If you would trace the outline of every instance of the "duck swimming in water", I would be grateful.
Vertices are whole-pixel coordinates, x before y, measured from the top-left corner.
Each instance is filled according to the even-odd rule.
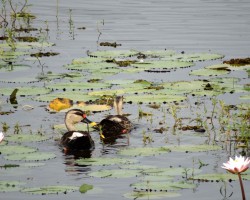
[[[117,115],[110,115],[108,116],[99,123],[100,134],[103,139],[108,138],[114,137],[118,137],[123,134],[126,134],[130,132],[133,126],[131,122],[130,122],[128,118],[122,115],[123,100],[123,96],[116,96],[114,100],[114,107],[116,111]]]
[[[74,125],[80,122],[86,123],[89,125],[94,126],[96,123],[89,120],[87,117],[85,112],[79,109],[72,109],[67,112],[65,118],[65,124],[68,130],[62,137],[60,143],[63,147],[65,151],[84,150],[90,150],[94,149],[94,142],[91,137],[89,133],[89,131],[77,131]]]

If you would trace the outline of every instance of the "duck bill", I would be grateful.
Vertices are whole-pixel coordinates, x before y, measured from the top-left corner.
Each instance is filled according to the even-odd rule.
[[[96,122],[93,122],[88,119],[89,118],[84,118],[84,119],[80,121],[87,124],[88,124],[92,127],[97,125]]]

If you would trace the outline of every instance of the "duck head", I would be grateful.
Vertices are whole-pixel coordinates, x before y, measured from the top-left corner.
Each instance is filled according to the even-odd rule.
[[[75,124],[79,123],[80,122],[87,123],[85,124],[90,124],[90,126],[95,126],[96,124],[97,123],[93,122],[87,118],[87,116],[85,112],[79,109],[73,109],[69,110],[66,114],[65,119],[65,124],[66,126],[69,131],[73,131],[77,130],[75,128]]]

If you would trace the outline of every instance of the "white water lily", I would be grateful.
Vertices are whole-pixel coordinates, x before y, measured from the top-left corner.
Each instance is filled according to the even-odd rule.
[[[239,157],[237,156],[235,156],[235,159],[230,158],[228,162],[227,163],[223,163],[222,169],[223,168],[232,173],[235,174],[241,173],[246,171],[249,167],[250,163],[250,159],[248,158],[246,158],[240,155]]]
[[[245,158],[245,157],[240,155],[239,157],[237,156],[235,156],[235,159],[233,159],[230,157],[229,161],[227,163],[223,163],[223,167],[222,165],[221,167],[234,174],[237,174],[239,178],[241,190],[242,196],[242,200],[246,200],[244,188],[243,183],[241,176],[241,173],[246,171],[249,167],[250,163],[250,158]]]
[[[3,141],[4,137],[4,136],[3,132],[0,132],[0,143]]]

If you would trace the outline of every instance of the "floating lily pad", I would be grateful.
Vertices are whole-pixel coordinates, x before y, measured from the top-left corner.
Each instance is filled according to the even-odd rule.
[[[225,69],[219,70],[214,69],[202,68],[204,69],[200,69],[194,70],[189,73],[190,75],[203,76],[218,76],[227,74],[230,72],[227,70],[223,70]]]
[[[162,147],[158,148],[144,147],[139,147],[137,148],[129,148],[120,150],[119,153],[120,155],[135,156],[152,156],[161,154],[166,153],[167,153],[171,150],[170,149]]]
[[[74,79],[78,79],[83,77],[83,74],[82,74],[78,72],[62,73],[55,73],[49,72],[49,73],[41,75],[37,75],[39,76],[35,77],[39,80],[47,80],[47,81],[55,79],[70,79],[70,80]]]
[[[170,151],[185,152],[194,152],[211,151],[215,151],[222,150],[222,147],[221,147],[217,145],[207,145],[203,144],[205,145],[189,145],[173,146],[174,147],[170,146],[166,147],[172,150]]]
[[[112,51],[101,51],[91,52],[90,54],[91,56],[100,57],[110,58],[123,57],[127,57],[132,56],[138,53],[137,51],[127,50],[114,50]]]
[[[141,54],[143,54],[147,56],[154,57],[170,57],[174,55],[175,53],[175,51],[171,50],[149,50],[147,51],[142,51]]]
[[[102,111],[106,111],[111,109],[112,107],[108,105],[100,105],[94,104],[91,104],[82,106],[77,105],[73,105],[71,108],[67,109],[61,111],[66,112],[71,109],[80,109],[86,111],[95,111],[97,112]]]
[[[110,87],[110,84],[105,83],[101,83],[97,82],[98,83],[81,82],[71,82],[65,83],[61,82],[63,83],[58,83],[49,85],[46,87],[53,89],[70,90],[88,90],[97,89],[101,89],[105,88]]]
[[[19,49],[26,49],[35,48],[50,47],[56,45],[53,43],[43,42],[39,43],[41,42],[16,42],[15,45],[16,48]],[[10,49],[10,46],[6,43],[2,43],[1,45],[0,43],[0,47],[8,49]]]
[[[192,179],[200,181],[225,181],[234,180],[238,180],[238,176],[234,174],[228,173],[218,173],[216,174],[203,174],[195,175]],[[242,175],[242,178],[245,180],[250,180],[250,174],[246,175]]]
[[[123,165],[132,164],[136,163],[136,160],[130,159],[120,158],[116,158],[100,157],[98,158],[89,158],[77,159],[75,162],[79,165],[98,165],[102,166],[109,165]]]
[[[189,62],[173,61],[152,61],[148,62],[145,62],[132,64],[132,66],[145,69],[145,70],[150,69],[170,69],[179,68],[190,67],[194,65],[194,64]]]
[[[8,192],[19,191],[25,184],[24,182],[16,181],[1,181],[0,179],[0,192]]]
[[[20,143],[21,142],[39,142],[44,141],[49,139],[49,137],[44,135],[36,134],[29,134],[21,133],[19,134],[11,135],[6,139],[9,141]]]
[[[86,193],[88,191],[93,189],[94,188],[93,185],[86,184],[82,184],[79,189],[80,193]]]
[[[157,168],[157,166],[147,165],[140,165],[136,164],[138,165],[126,165],[120,166],[121,168],[128,169],[134,169],[138,170],[147,169]]]
[[[70,99],[74,101],[93,101],[99,98],[98,97],[92,96],[91,96],[83,92],[75,91],[66,91],[64,92],[53,93],[49,94],[40,96],[35,98],[34,100],[46,102],[49,102],[56,98],[66,98]]]
[[[133,192],[124,194],[123,196],[126,198],[136,200],[134,199],[138,200],[143,199],[149,200],[147,199],[155,199],[172,198],[181,196],[181,194],[173,192],[152,192],[148,191],[148,192],[139,191],[135,191]]]
[[[130,101],[134,103],[141,103],[139,102],[146,103],[165,103],[169,102],[182,101],[186,99],[187,98],[186,96],[168,95],[158,94],[160,95],[134,95],[126,96],[125,100],[128,102]]]
[[[77,63],[71,64],[64,66],[66,69],[73,70],[83,71],[84,70],[93,70],[91,71],[95,70],[109,68],[116,67],[116,64],[112,63],[103,62],[99,62],[97,63],[93,62],[89,63],[90,62],[86,63]]]
[[[31,168],[45,166],[45,163],[22,163],[21,162],[20,167],[24,167]]]
[[[1,64],[0,62],[0,72],[15,72],[20,71],[27,70],[31,68],[32,67],[28,65],[18,64],[11,64],[3,63]]]
[[[192,175],[193,174],[197,174],[201,172],[201,170],[200,169],[190,168],[174,167],[168,167],[170,168],[165,168],[149,169],[145,169],[143,172],[144,174],[152,176],[180,176],[186,174]]]
[[[1,144],[0,149],[1,154],[7,155],[16,154],[30,153],[38,151],[37,150],[37,149],[32,147],[17,145],[10,145],[2,146]]]
[[[194,53],[190,54],[179,54],[173,55],[170,59],[180,60],[182,61],[193,62],[200,61],[213,60],[220,59],[224,57],[225,56],[220,54],[206,53]]]
[[[17,161],[38,161],[49,160],[54,158],[57,156],[53,153],[45,152],[34,152],[34,153],[18,154],[14,154],[6,156],[4,157],[8,160]]]
[[[238,66],[236,66],[228,64],[215,64],[217,65],[212,65],[205,68],[212,69],[222,70],[226,70],[230,71],[230,70],[234,71],[238,70],[242,70],[250,68],[250,65]]]
[[[95,57],[85,57],[83,58],[77,58],[72,60],[72,64],[74,65],[75,63],[76,65],[79,64],[94,63],[104,62],[106,60],[105,58]]]
[[[197,187],[196,185],[192,183],[176,182],[168,182],[164,181],[156,182],[151,182],[145,181],[147,182],[141,182],[135,183],[131,185],[134,189],[139,191],[143,190],[145,191],[149,190],[161,192],[159,191],[174,191],[184,189],[193,189]]]
[[[23,96],[36,95],[45,94],[51,92],[51,90],[50,89],[34,87],[15,87],[18,89],[17,96]],[[10,95],[13,91],[16,88],[0,88],[0,94],[6,95]]]
[[[135,177],[139,175],[140,171],[141,170],[136,170],[120,169],[114,169],[112,170],[102,170],[90,173],[88,174],[91,176],[101,178],[126,178]]]
[[[56,194],[62,193],[66,194],[70,192],[78,191],[79,189],[79,187],[74,186],[58,185],[54,185],[50,186],[44,186],[40,187],[26,188],[21,190],[21,192],[32,194],[39,194],[41,195]]]

